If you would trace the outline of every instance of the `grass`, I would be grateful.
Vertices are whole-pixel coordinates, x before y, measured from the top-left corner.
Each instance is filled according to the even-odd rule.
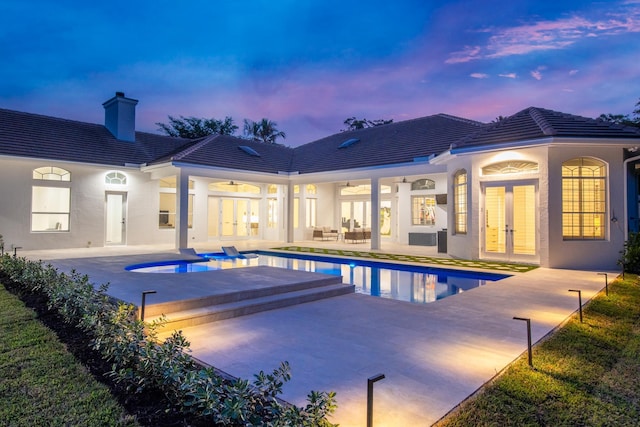
[[[35,312],[25,306],[23,302],[0,285],[0,373],[0,424],[13,427],[42,425],[61,426],[138,426],[137,422],[123,409],[110,393],[109,389],[94,378],[74,357],[59,340],[55,333],[39,321]]]
[[[436,265],[445,268],[451,268],[458,267],[495,270],[503,272],[527,272],[539,267],[535,265],[475,260],[457,259],[416,255],[383,253],[354,250],[335,249],[311,247],[295,246],[287,246],[283,247],[272,248],[275,250],[295,252],[311,254],[332,255],[363,258],[386,262],[392,261],[409,262],[423,264]]]
[[[626,280],[616,280],[610,287],[609,297],[599,294],[584,310],[584,323],[580,323],[579,317],[574,316],[559,330],[533,349],[533,369],[529,367],[526,353],[475,396],[463,403],[460,408],[438,423],[438,427],[465,426],[640,426],[640,289],[637,276],[626,275]]]

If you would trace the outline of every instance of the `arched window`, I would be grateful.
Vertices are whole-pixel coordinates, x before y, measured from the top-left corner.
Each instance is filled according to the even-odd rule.
[[[539,171],[538,163],[529,161],[515,160],[511,160],[492,164],[482,168],[482,175],[484,176],[513,174],[536,173]]]
[[[605,238],[606,219],[606,204],[607,172],[606,163],[594,158],[579,157],[565,161],[562,165],[562,216],[563,240],[600,240]]]
[[[431,190],[435,189],[435,181],[430,179],[420,179],[411,183],[411,189],[412,191],[417,190]]]
[[[126,185],[127,183],[127,176],[123,173],[119,171],[111,171],[105,175],[105,184],[112,185]]]
[[[45,167],[41,167],[33,170],[33,179],[36,180],[64,181],[71,181],[71,173],[64,169],[56,167],[50,166]]]
[[[453,178],[454,212],[454,230],[456,234],[467,234],[467,173],[464,169],[455,173]]]
[[[34,169],[32,173],[33,180],[39,182],[32,186],[31,223],[31,231],[36,232],[58,232],[69,231],[70,227],[70,196],[71,190],[69,182],[71,181],[71,173],[64,169],[51,166],[47,166]]]

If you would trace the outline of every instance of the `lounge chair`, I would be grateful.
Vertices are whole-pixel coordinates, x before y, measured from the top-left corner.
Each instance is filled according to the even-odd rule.
[[[250,253],[244,254],[239,252],[235,246],[223,246],[222,249],[226,256],[230,258],[234,258],[247,259],[256,258],[259,256],[256,254]]]
[[[210,260],[209,259],[198,254],[196,252],[193,248],[180,248],[179,250],[180,254],[184,256],[186,260],[194,262],[207,262]]]

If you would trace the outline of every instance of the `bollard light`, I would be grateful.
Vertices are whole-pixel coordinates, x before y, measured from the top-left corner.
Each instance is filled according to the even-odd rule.
[[[582,303],[581,300],[581,290],[570,289],[569,292],[576,292],[578,293],[579,305],[579,311],[580,321],[582,324],[583,320]]]
[[[610,295],[609,294],[608,289],[608,274],[606,273],[596,273],[599,275],[604,275],[605,277],[605,286],[606,296]]]
[[[154,294],[158,292],[154,290],[148,290],[142,292],[142,299],[140,309],[140,320],[144,322],[144,316],[146,301],[146,295],[150,294]]]
[[[367,427],[372,427],[373,417],[373,384],[376,382],[381,380],[385,378],[385,375],[380,373],[371,377],[367,379]]]
[[[530,318],[514,317],[512,318],[515,320],[525,321],[527,325],[527,338],[528,358],[528,362],[529,366],[533,368],[532,357],[532,349],[531,328],[531,322]]]

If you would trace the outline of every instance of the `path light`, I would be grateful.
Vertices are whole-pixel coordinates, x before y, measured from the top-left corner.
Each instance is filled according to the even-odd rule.
[[[373,427],[372,421],[373,415],[373,384],[376,382],[385,378],[385,375],[380,373],[371,377],[367,379],[367,427]]]
[[[525,321],[527,325],[527,336],[528,358],[528,362],[529,366],[533,368],[532,359],[532,349],[531,328],[531,322],[530,318],[514,317],[513,318],[514,320],[518,320]]]
[[[140,320],[144,322],[144,318],[146,299],[146,295],[149,294],[155,294],[158,292],[154,290],[148,290],[142,292],[142,299],[140,309]]]
[[[581,299],[581,290],[578,290],[570,289],[569,292],[578,292],[579,306],[580,321],[582,324],[583,320],[582,304]]]
[[[604,275],[605,277],[605,287],[607,297],[609,295],[608,288],[608,274],[606,273],[596,273],[599,275]]]
[[[16,258],[17,256],[17,251],[18,249],[22,249],[22,247],[15,246],[14,248],[14,252],[13,257]]]

